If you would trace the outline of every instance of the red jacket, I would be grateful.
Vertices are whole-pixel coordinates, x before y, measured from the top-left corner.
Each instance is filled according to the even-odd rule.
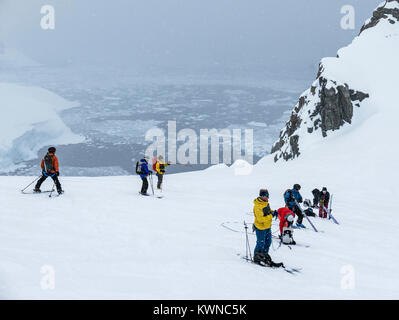
[[[285,207],[284,207],[277,209],[278,215],[278,217],[280,221],[280,226],[279,224],[280,230],[280,234],[284,233],[283,232],[283,228],[288,226],[288,221],[287,223],[286,218],[288,215],[292,215],[295,219],[295,215],[294,212],[289,209]]]

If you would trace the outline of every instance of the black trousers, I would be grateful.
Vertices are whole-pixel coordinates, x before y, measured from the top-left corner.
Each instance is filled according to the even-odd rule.
[[[38,181],[35,188],[38,189],[40,189],[40,187],[45,180],[49,177],[51,177],[53,180],[57,189],[57,191],[61,191],[62,189],[62,188],[57,175],[54,174],[53,176],[47,176],[43,174],[41,178]]]
[[[290,208],[289,209],[294,212],[297,217],[298,217],[297,222],[297,223],[302,224],[304,216],[302,212],[298,207],[298,206],[295,205],[294,207]]]
[[[157,184],[157,189],[161,189],[162,184],[163,180],[163,175],[159,174],[157,174],[158,179]]]
[[[147,193],[148,187],[149,186],[147,177],[143,177],[141,178],[143,182],[142,184],[141,193]]]

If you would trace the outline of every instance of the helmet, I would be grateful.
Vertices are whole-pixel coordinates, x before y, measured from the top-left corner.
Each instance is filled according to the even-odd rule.
[[[262,197],[269,197],[269,193],[267,189],[261,189],[259,193],[259,196]]]
[[[49,149],[48,147],[48,152],[51,153],[55,153],[56,152],[56,148],[54,147],[50,147]]]
[[[286,220],[291,223],[295,222],[294,221],[294,218],[292,214],[288,214],[290,215],[286,216]]]
[[[294,184],[293,189],[297,190],[297,191],[301,189],[301,186],[298,184]]]
[[[323,187],[322,190],[322,192],[327,192],[327,188],[325,187]]]

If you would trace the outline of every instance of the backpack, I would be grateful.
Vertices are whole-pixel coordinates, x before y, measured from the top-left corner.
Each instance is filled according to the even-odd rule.
[[[154,171],[156,171],[156,165],[158,161],[158,158],[156,157],[155,156],[152,160],[152,166]]]
[[[136,174],[140,174],[138,175],[142,174],[141,169],[141,162],[137,161],[136,164]]]
[[[284,227],[283,232],[281,239],[282,243],[285,244],[290,245],[288,244],[293,244],[293,230],[289,227]]]
[[[47,155],[44,158],[44,171],[47,173],[52,173],[54,171],[53,160],[54,155],[45,154]]]
[[[289,201],[292,197],[293,198],[292,194],[290,189],[288,189],[284,192],[283,197],[285,199],[287,193],[291,194],[290,195],[289,199],[288,199]]]

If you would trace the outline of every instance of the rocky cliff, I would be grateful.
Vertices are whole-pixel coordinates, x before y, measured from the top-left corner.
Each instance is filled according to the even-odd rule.
[[[337,77],[336,74],[345,74],[345,72],[338,73],[331,69],[331,62],[326,69],[324,58],[320,63],[317,77],[310,88],[301,95],[298,102],[292,112],[289,120],[286,124],[285,128],[280,132],[280,136],[273,146],[271,152],[275,154],[274,161],[282,159],[287,160],[293,159],[301,154],[301,145],[305,136],[316,136],[324,139],[331,131],[337,130],[346,124],[351,124],[355,108],[361,108],[363,100],[369,98],[370,92],[364,92],[363,88],[357,88],[351,82],[352,76],[349,69],[346,73],[349,76]],[[373,28],[383,21],[392,25],[397,24],[399,20],[399,0],[388,0],[379,6],[374,12],[372,18],[367,21],[362,27],[358,38],[362,37],[366,30]],[[339,65],[341,59],[339,53],[334,60],[334,66]],[[367,42],[367,39],[362,39],[363,42]]]

